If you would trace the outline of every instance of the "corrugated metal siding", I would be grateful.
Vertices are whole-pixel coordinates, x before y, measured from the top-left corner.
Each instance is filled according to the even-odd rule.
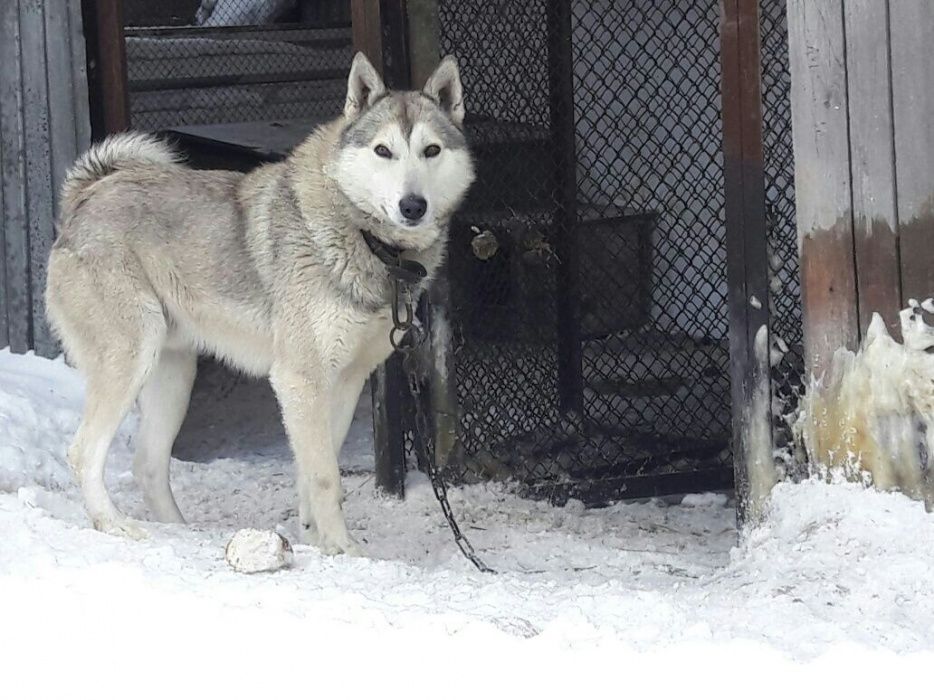
[[[4,254],[0,268],[0,347],[10,346],[16,353],[32,349],[46,356],[58,352],[45,320],[43,294],[48,253],[55,236],[53,223],[57,214],[57,193],[64,174],[79,152],[88,147],[90,135],[85,54],[80,0],[0,0],[0,248]]]

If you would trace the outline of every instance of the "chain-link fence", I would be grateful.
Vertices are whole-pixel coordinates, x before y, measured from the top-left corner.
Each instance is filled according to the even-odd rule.
[[[168,0],[156,4],[145,0],[124,0],[128,85],[133,128],[155,130],[187,125],[299,119],[324,119],[337,115],[343,104],[347,73],[352,57],[349,0]]]
[[[450,475],[454,479],[509,478],[526,485],[530,491],[559,501],[572,496],[590,502],[691,489],[728,487],[731,482],[731,429],[723,168],[721,150],[719,25],[720,2],[684,0],[496,0],[489,2],[440,0],[441,51],[458,55],[465,85],[468,133],[478,165],[478,180],[453,227],[450,248],[451,297],[449,301],[462,449]],[[763,0],[764,75],[775,333],[792,347],[777,368],[790,392],[801,352],[794,223],[784,2]]]
[[[764,163],[766,178],[766,202],[770,271],[770,311],[772,346],[772,385],[776,456],[786,470],[793,470],[795,466],[789,421],[797,407],[803,384],[804,368],[802,311],[797,234],[795,219],[794,160],[791,125],[790,78],[787,33],[786,0],[760,0],[761,71],[762,77]]]

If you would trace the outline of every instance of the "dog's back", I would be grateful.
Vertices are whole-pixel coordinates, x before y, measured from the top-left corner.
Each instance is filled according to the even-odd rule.
[[[50,320],[70,357],[82,371],[88,371],[98,352],[95,335],[81,331],[84,320],[101,315],[111,319],[132,308],[144,309],[156,326],[165,325],[164,333],[222,356],[237,352],[246,370],[265,371],[268,340],[258,340],[257,335],[268,335],[264,286],[247,243],[245,217],[237,195],[242,173],[193,170],[179,163],[179,158],[167,145],[149,136],[128,133],[105,140],[83,156],[69,174],[63,187],[60,229],[50,260],[46,299]],[[125,333],[114,327],[113,334]],[[100,340],[111,343],[113,336]]]

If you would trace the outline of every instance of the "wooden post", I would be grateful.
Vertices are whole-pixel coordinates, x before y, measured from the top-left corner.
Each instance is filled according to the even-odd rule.
[[[406,463],[404,436],[403,405],[404,393],[407,389],[400,356],[394,353],[387,361],[374,372],[370,379],[373,408],[376,485],[381,491],[402,498],[404,494]],[[380,0],[351,0],[352,37],[355,51],[363,52],[379,72],[390,87],[406,87],[399,84],[393,71],[387,74],[384,58],[383,27],[383,16]],[[394,35],[397,40],[403,26],[394,26]],[[390,9],[386,15],[399,14]]]
[[[430,406],[435,451],[433,456],[438,466],[445,470],[457,470],[459,466],[452,466],[462,455],[460,436],[460,409],[458,399],[451,319],[450,276],[448,264],[446,260],[428,292],[428,303],[424,305],[428,318],[429,344],[423,358],[428,371]],[[406,21],[408,41],[408,58],[410,85],[414,90],[424,86],[440,60],[440,42],[437,0],[406,0]]]
[[[725,201],[730,331],[731,389],[733,420],[733,453],[738,517],[741,522],[758,519],[765,499],[776,480],[772,449],[769,361],[769,279],[762,128],[762,110],[758,0],[723,0],[721,12],[722,109]]]
[[[557,272],[557,361],[559,406],[562,412],[583,417],[583,378],[579,299],[580,251],[578,236],[576,150],[574,107],[571,0],[547,0],[549,95],[549,111],[555,171],[553,195],[556,203],[554,224],[556,256],[559,262]]]
[[[792,115],[795,162],[796,207],[800,254],[806,364],[809,377],[819,379],[829,367],[833,353],[840,347],[855,349],[859,338],[858,298],[854,261],[854,245],[848,129],[847,71],[842,0],[788,0],[788,12]]]
[[[930,50],[934,36],[934,4],[928,0],[895,0],[890,2],[891,62],[897,186],[897,203],[903,302],[913,298],[920,300],[934,295],[934,83],[934,53]]]
[[[131,118],[127,80],[127,64],[124,31],[123,0],[84,0],[84,22],[87,29],[87,48],[89,67],[89,86],[92,111],[92,127],[94,139],[98,139],[107,134],[123,131],[131,127]]]
[[[380,0],[351,0],[352,33],[354,50],[363,52],[375,67],[382,73],[382,35],[380,15]]]
[[[381,0],[379,10],[382,30],[381,41],[382,76],[386,85],[391,89],[399,89],[406,90],[412,87],[410,76],[408,35],[406,14],[409,3],[405,0]]]
[[[394,353],[387,361],[372,374],[370,380],[373,409],[376,486],[383,492],[400,498],[404,497],[406,464],[405,455],[404,428],[402,413],[402,400],[407,388],[402,369],[401,357]]]

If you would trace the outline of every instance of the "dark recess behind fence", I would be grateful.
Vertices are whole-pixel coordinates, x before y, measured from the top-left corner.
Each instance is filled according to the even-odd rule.
[[[617,498],[730,486],[732,482],[729,338],[720,90],[719,2],[556,1],[443,2],[439,4],[441,51],[459,56],[467,101],[469,137],[478,163],[478,180],[452,229],[448,309],[460,421],[460,448],[447,468],[452,479],[503,478],[517,480],[530,493],[560,501],[573,496],[595,504]],[[800,308],[797,279],[784,1],[761,0],[764,134],[771,294],[768,300],[773,337],[789,349],[775,368],[776,418],[793,406],[800,370]]]

